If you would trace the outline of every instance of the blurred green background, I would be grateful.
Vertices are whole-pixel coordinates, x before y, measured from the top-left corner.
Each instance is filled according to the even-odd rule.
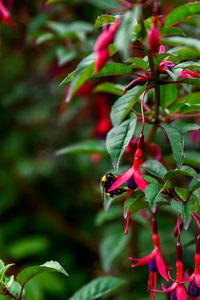
[[[13,1],[4,4],[10,4],[11,12],[15,25],[11,27],[1,23],[0,96],[0,128],[1,134],[0,163],[0,257],[6,263],[15,262],[15,266],[9,272],[16,274],[25,267],[43,263],[51,259],[59,261],[71,276],[67,279],[57,274],[39,275],[26,286],[31,299],[37,300],[48,299],[67,299],[84,284],[100,275],[109,274],[130,279],[129,284],[118,294],[109,298],[121,300],[138,299],[147,299],[146,289],[148,274],[147,268],[135,270],[130,269],[129,256],[143,256],[152,250],[150,220],[148,229],[141,216],[134,216],[133,229],[126,238],[123,233],[125,225],[121,212],[121,205],[112,207],[118,221],[106,222],[101,215],[102,205],[99,188],[100,179],[112,166],[109,156],[104,156],[98,164],[93,163],[91,155],[78,155],[56,156],[55,151],[63,147],[90,138],[97,123],[94,111],[94,101],[80,96],[75,97],[65,113],[61,113],[67,86],[59,87],[61,80],[75,68],[80,59],[91,52],[96,38],[99,32],[93,32],[93,24],[97,16],[116,5],[116,1],[92,0],[85,1],[73,0],[46,6],[44,1]],[[159,226],[164,254],[168,262],[175,262],[174,248],[176,241],[171,236],[175,218],[167,209],[159,219]],[[184,253],[186,265],[192,267],[194,246],[187,248]],[[189,232],[184,234],[185,242],[190,241],[194,236]],[[156,299],[163,299],[161,295]]]

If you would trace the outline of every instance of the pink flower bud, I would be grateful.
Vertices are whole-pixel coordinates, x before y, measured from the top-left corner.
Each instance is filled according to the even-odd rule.
[[[155,56],[158,52],[160,45],[160,33],[158,29],[158,28],[153,25],[153,26],[149,32],[147,38],[149,49],[153,56]]]
[[[101,33],[96,42],[94,49],[94,51],[98,51],[103,49],[107,47],[113,42],[115,33],[119,26],[119,24],[120,23],[116,22],[110,25],[109,29],[108,29]]]
[[[95,73],[98,73],[100,70],[104,65],[108,59],[109,57],[109,49],[107,48],[100,50],[96,52],[96,60],[95,69]]]

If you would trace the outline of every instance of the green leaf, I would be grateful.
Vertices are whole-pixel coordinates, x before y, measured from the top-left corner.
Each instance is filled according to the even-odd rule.
[[[105,223],[106,222],[111,221],[117,218],[121,217],[122,214],[121,209],[121,208],[117,206],[113,206],[108,209],[110,210],[102,210],[96,215],[95,222],[96,225],[99,226]]]
[[[165,85],[161,85],[160,90],[161,106],[164,108],[168,106],[175,101],[178,97],[178,91],[176,85],[177,84],[167,84]]]
[[[169,171],[165,174],[164,179],[165,181],[179,175],[183,175],[188,176],[195,177],[197,176],[196,171],[192,168],[188,166],[182,166],[181,168],[177,170],[173,170]]]
[[[184,224],[184,229],[187,230],[189,226],[191,219],[192,213],[194,209],[194,198],[191,197],[189,200],[183,207],[182,215]]]
[[[129,73],[132,73],[132,69],[131,67],[124,64],[118,63],[107,63],[98,74],[95,74],[94,71],[96,55],[93,53],[81,61],[77,68],[74,72],[69,74],[61,83],[60,85],[72,81],[71,84],[68,94],[67,100],[65,101],[70,101],[71,98],[82,85],[90,78],[94,77],[98,77],[112,75],[117,75]]]
[[[189,123],[182,123],[178,122],[180,123],[173,123],[173,126],[179,130],[182,135],[186,134],[189,131],[195,130],[199,130],[200,129],[200,125],[193,123],[195,124]]]
[[[187,189],[178,187],[175,187],[175,190],[178,196],[184,201],[186,201],[189,195],[189,191]]]
[[[125,235],[120,226],[120,230],[116,230],[113,232],[109,232],[109,234],[105,236],[101,243],[100,248],[100,257],[103,268],[103,270],[107,272],[110,271],[112,265],[114,261],[124,250],[130,238],[130,233],[129,235]]]
[[[179,99],[179,103],[183,103],[194,104],[199,104],[200,94],[200,92],[196,92],[188,94],[187,95]]]
[[[200,104],[196,104],[192,105],[188,103],[184,104],[183,104],[180,108],[179,112],[182,113],[191,112],[195,112],[200,110]],[[171,109],[170,110],[171,112]]]
[[[193,48],[183,47],[178,47],[174,49],[176,54],[176,56],[175,57],[174,52],[172,56],[169,56],[168,60],[174,62],[176,62],[191,58],[194,59],[195,57],[199,57],[199,51]],[[184,80],[185,82],[185,77]],[[191,80],[190,78],[189,80]]]
[[[93,93],[96,92],[104,92],[114,94],[121,96],[122,95],[125,88],[125,86],[119,84],[115,84],[110,82],[104,82],[98,85],[93,89]]]
[[[127,60],[126,61],[126,62],[131,63],[131,67],[137,68],[141,68],[145,70],[148,69],[148,64],[145,60],[140,58],[134,57],[135,58],[131,58]]]
[[[55,261],[50,261],[43,264],[44,265],[36,266],[25,269],[19,273],[17,277],[17,281],[22,285],[22,287],[30,280],[35,276],[41,273],[46,272],[58,272],[65,275],[65,276],[69,276],[62,266],[57,262]]]
[[[200,157],[199,152],[191,151],[186,151],[184,152],[185,158],[185,163],[186,163],[196,168],[200,168]]]
[[[77,55],[75,51],[69,51],[64,47],[58,47],[56,51],[56,53],[58,60],[58,65],[61,66],[62,66],[68,62],[74,59]]]
[[[177,45],[186,46],[194,48],[198,51],[200,51],[200,41],[197,39],[185,37],[175,36],[171,37],[169,37],[165,39],[162,39],[162,42],[168,45],[176,46]]]
[[[1,267],[0,274],[0,280],[4,282],[5,278],[5,274],[8,269],[14,265],[15,264],[9,264],[7,265],[2,268]]]
[[[139,19],[140,15],[140,8],[138,5],[134,5],[134,7],[132,11],[128,10],[127,12],[123,14],[123,17],[120,23],[120,26],[118,30],[117,31],[115,39],[115,43],[122,54],[125,60],[129,55],[130,49],[130,43],[132,40],[132,33],[133,29],[137,24],[137,20]]]
[[[88,140],[72,145],[68,146],[57,151],[56,154],[57,155],[70,154],[87,154],[98,153],[104,155],[108,154],[107,153],[105,145],[105,142],[101,140]]]
[[[148,160],[144,162],[143,167],[151,174],[160,178],[163,178],[165,175],[167,171],[167,169],[159,162],[155,160]]]
[[[174,199],[172,199],[170,203],[172,209],[174,212],[174,210],[178,212],[178,214],[182,214],[183,210],[183,203],[179,202]]]
[[[193,68],[193,69],[198,68],[199,70],[200,66],[200,63],[191,61],[186,61],[188,62],[183,62],[176,65],[175,68],[184,68],[182,69]]]
[[[183,162],[184,157],[183,154],[183,138],[180,132],[175,128],[171,125],[166,123],[162,123],[162,126],[166,132],[170,141],[171,146],[173,154],[174,157],[177,163],[177,166],[180,168]]]
[[[158,198],[164,186],[163,184],[155,183],[150,183],[152,184],[148,184],[145,190],[145,194],[149,202],[151,208],[154,213],[156,206],[156,201]]]
[[[170,26],[183,21],[185,19],[194,15],[200,14],[200,3],[198,2],[192,2],[194,3],[189,3],[178,7],[172,10],[167,16],[165,20],[165,27]]]
[[[59,37],[64,38],[69,37],[80,34],[80,32],[89,32],[93,30],[93,28],[92,24],[88,23],[89,22],[79,21],[73,22],[69,24],[65,23],[58,22],[52,21],[47,21],[46,23],[47,27],[54,31]]]
[[[37,37],[36,41],[36,45],[39,45],[45,42],[53,39],[54,38],[54,34],[53,33],[45,32],[43,33],[42,33]]]
[[[96,1],[92,0],[87,0],[84,2],[90,3],[90,4],[105,10],[112,9],[114,7],[116,7],[116,1],[114,0],[94,0]],[[118,3],[117,7],[118,5],[118,7],[122,6],[122,4]]]
[[[91,300],[99,298],[109,294],[113,292],[124,284],[125,284],[125,281],[121,279],[108,276],[106,277],[101,277],[97,279],[93,280],[84,286],[77,292],[71,297],[70,296],[69,300]]]
[[[114,170],[117,171],[118,169],[120,160],[130,141],[133,136],[136,126],[137,122],[137,118],[135,114],[131,114],[130,119],[129,119],[125,121],[121,124],[111,129],[107,135],[106,142],[106,147],[111,157],[113,165]]]
[[[142,86],[138,85],[132,89],[128,91],[127,92],[126,94],[122,96],[116,101],[112,107],[111,114],[111,119],[114,126],[116,126],[120,124],[125,118],[132,108],[140,96],[145,90],[147,86],[146,85]]]
[[[98,16],[95,22],[94,27],[95,30],[103,26],[105,23],[108,24],[114,23],[117,19],[115,16],[109,15],[100,15],[102,16]]]
[[[186,34],[178,28],[172,27],[161,27],[160,32],[161,32],[161,36],[163,36],[168,35],[166,36],[173,35],[179,35],[183,36]]]
[[[141,190],[138,190],[134,191],[131,195],[124,203],[124,216],[126,219],[128,211],[128,210],[132,208],[133,206],[133,212],[135,212],[135,203],[139,200],[141,200],[144,195],[142,191]]]
[[[200,176],[197,176],[195,179],[194,177],[190,183],[189,187],[189,191],[193,192],[194,191],[200,187]]]

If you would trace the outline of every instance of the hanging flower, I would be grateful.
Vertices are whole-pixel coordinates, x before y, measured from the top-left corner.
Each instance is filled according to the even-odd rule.
[[[189,283],[190,282],[188,289],[188,294],[192,297],[196,297],[200,296],[200,225],[196,217],[197,216],[193,211],[193,217],[195,220],[198,226],[199,230],[196,241],[196,251],[194,260],[195,264],[195,266],[194,271],[190,277],[189,278],[187,271],[185,274],[186,279]]]
[[[171,299],[174,300],[187,300],[187,294],[186,289],[184,283],[189,282],[183,280],[183,272],[182,253],[182,247],[180,241],[180,225],[179,227],[180,221],[180,217],[179,217],[177,222],[178,224],[178,241],[176,247],[176,267],[177,273],[175,282],[169,274],[169,277],[173,282],[174,282],[171,287],[167,288],[163,285],[162,286],[162,290],[158,290],[152,289],[153,292],[167,293],[171,293]]]
[[[139,259],[137,259],[130,257],[131,260],[138,261],[137,265],[136,263],[131,265],[133,268],[143,266],[148,264],[150,273],[149,272],[148,290],[153,293],[152,294],[152,298],[150,299],[155,299],[155,292],[151,290],[156,288],[157,278],[157,273],[159,272],[162,277],[166,280],[168,281],[167,268],[162,257],[160,250],[160,245],[159,238],[157,230],[157,222],[154,214],[154,216],[152,222],[152,227],[154,248],[152,252],[147,256],[143,258]]]
[[[119,176],[115,182],[113,184],[109,190],[110,191],[112,191],[118,188],[126,182],[132,177],[133,177],[138,187],[143,191],[145,191],[145,189],[148,183],[146,181],[143,177],[140,171],[139,167],[142,162],[143,162],[142,157],[142,149],[144,141],[144,137],[143,134],[142,134],[139,139],[137,146],[137,149],[135,153],[134,161],[133,162],[133,166],[127,171]]]

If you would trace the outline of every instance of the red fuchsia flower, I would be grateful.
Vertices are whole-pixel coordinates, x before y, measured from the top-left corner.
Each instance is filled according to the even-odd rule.
[[[4,23],[5,23],[9,25],[13,25],[14,23],[11,18],[10,15],[10,13],[4,5],[2,1],[3,0],[0,0],[0,15]]]
[[[160,245],[159,238],[157,230],[157,223],[155,215],[154,216],[152,222],[152,227],[154,248],[152,252],[147,256],[143,258],[139,259],[137,259],[130,257],[131,260],[138,261],[137,265],[136,263],[131,265],[133,268],[143,266],[148,264],[150,273],[149,272],[148,290],[151,291],[151,290],[156,288],[157,278],[157,273],[159,272],[162,277],[166,280],[169,281],[169,279],[167,273],[167,268],[162,257],[160,250]],[[151,299],[155,300],[155,292],[153,291],[152,290]]]
[[[134,159],[133,164],[133,166],[127,171],[119,176],[115,182],[113,184],[109,190],[110,191],[112,191],[118,188],[126,182],[131,178],[133,177],[136,183],[141,190],[144,191],[148,183],[146,181],[143,177],[140,171],[139,167],[142,162],[143,162],[142,157],[142,150],[144,142],[144,137],[142,133],[138,141],[137,148]]]
[[[95,73],[98,73],[100,70],[104,65],[108,59],[109,57],[109,46],[114,40],[115,34],[120,24],[118,20],[116,22],[111,24],[109,28],[107,29],[102,33],[100,35],[97,40],[94,49],[95,54],[96,52],[96,60],[95,69]]]
[[[158,69],[160,73],[166,73],[166,70],[171,70],[176,66],[171,61],[167,61],[167,60],[165,57],[161,62]],[[180,72],[179,77],[184,78],[192,79],[196,78],[200,78],[200,74],[192,70],[185,70],[185,69]],[[164,46],[162,45],[161,44],[159,53],[164,53],[166,52]]]
[[[108,191],[109,192],[113,191],[117,189],[126,182],[128,189],[128,193],[124,201],[125,202],[131,195],[138,186],[142,191],[144,191],[148,183],[146,182],[141,173],[139,169],[140,164],[144,163],[143,162],[142,157],[142,150],[144,142],[144,137],[142,133],[137,144],[137,149],[135,153],[133,165],[128,171],[121,175],[117,176],[117,180],[114,182]],[[128,233],[128,229],[130,213],[130,208],[127,213],[127,222],[125,232],[126,235]]]
[[[162,290],[160,290],[152,289],[153,292],[167,293],[171,293],[171,300],[187,300],[187,294],[186,289],[184,283],[189,282],[183,280],[183,272],[182,253],[182,247],[180,241],[180,236],[179,219],[181,218],[178,218],[178,241],[176,247],[176,267],[177,273],[175,282],[169,274],[169,277],[173,282],[174,282],[171,287],[167,288],[163,285],[162,286]]]
[[[193,211],[193,216],[198,226],[199,230],[199,232],[197,236],[196,245],[196,251],[194,260],[195,264],[195,266],[194,271],[190,277],[188,276],[188,272],[185,272],[185,275],[187,282],[190,282],[188,289],[188,294],[193,298],[191,299],[196,299],[196,297],[200,296],[200,225],[196,217],[197,216]]]

